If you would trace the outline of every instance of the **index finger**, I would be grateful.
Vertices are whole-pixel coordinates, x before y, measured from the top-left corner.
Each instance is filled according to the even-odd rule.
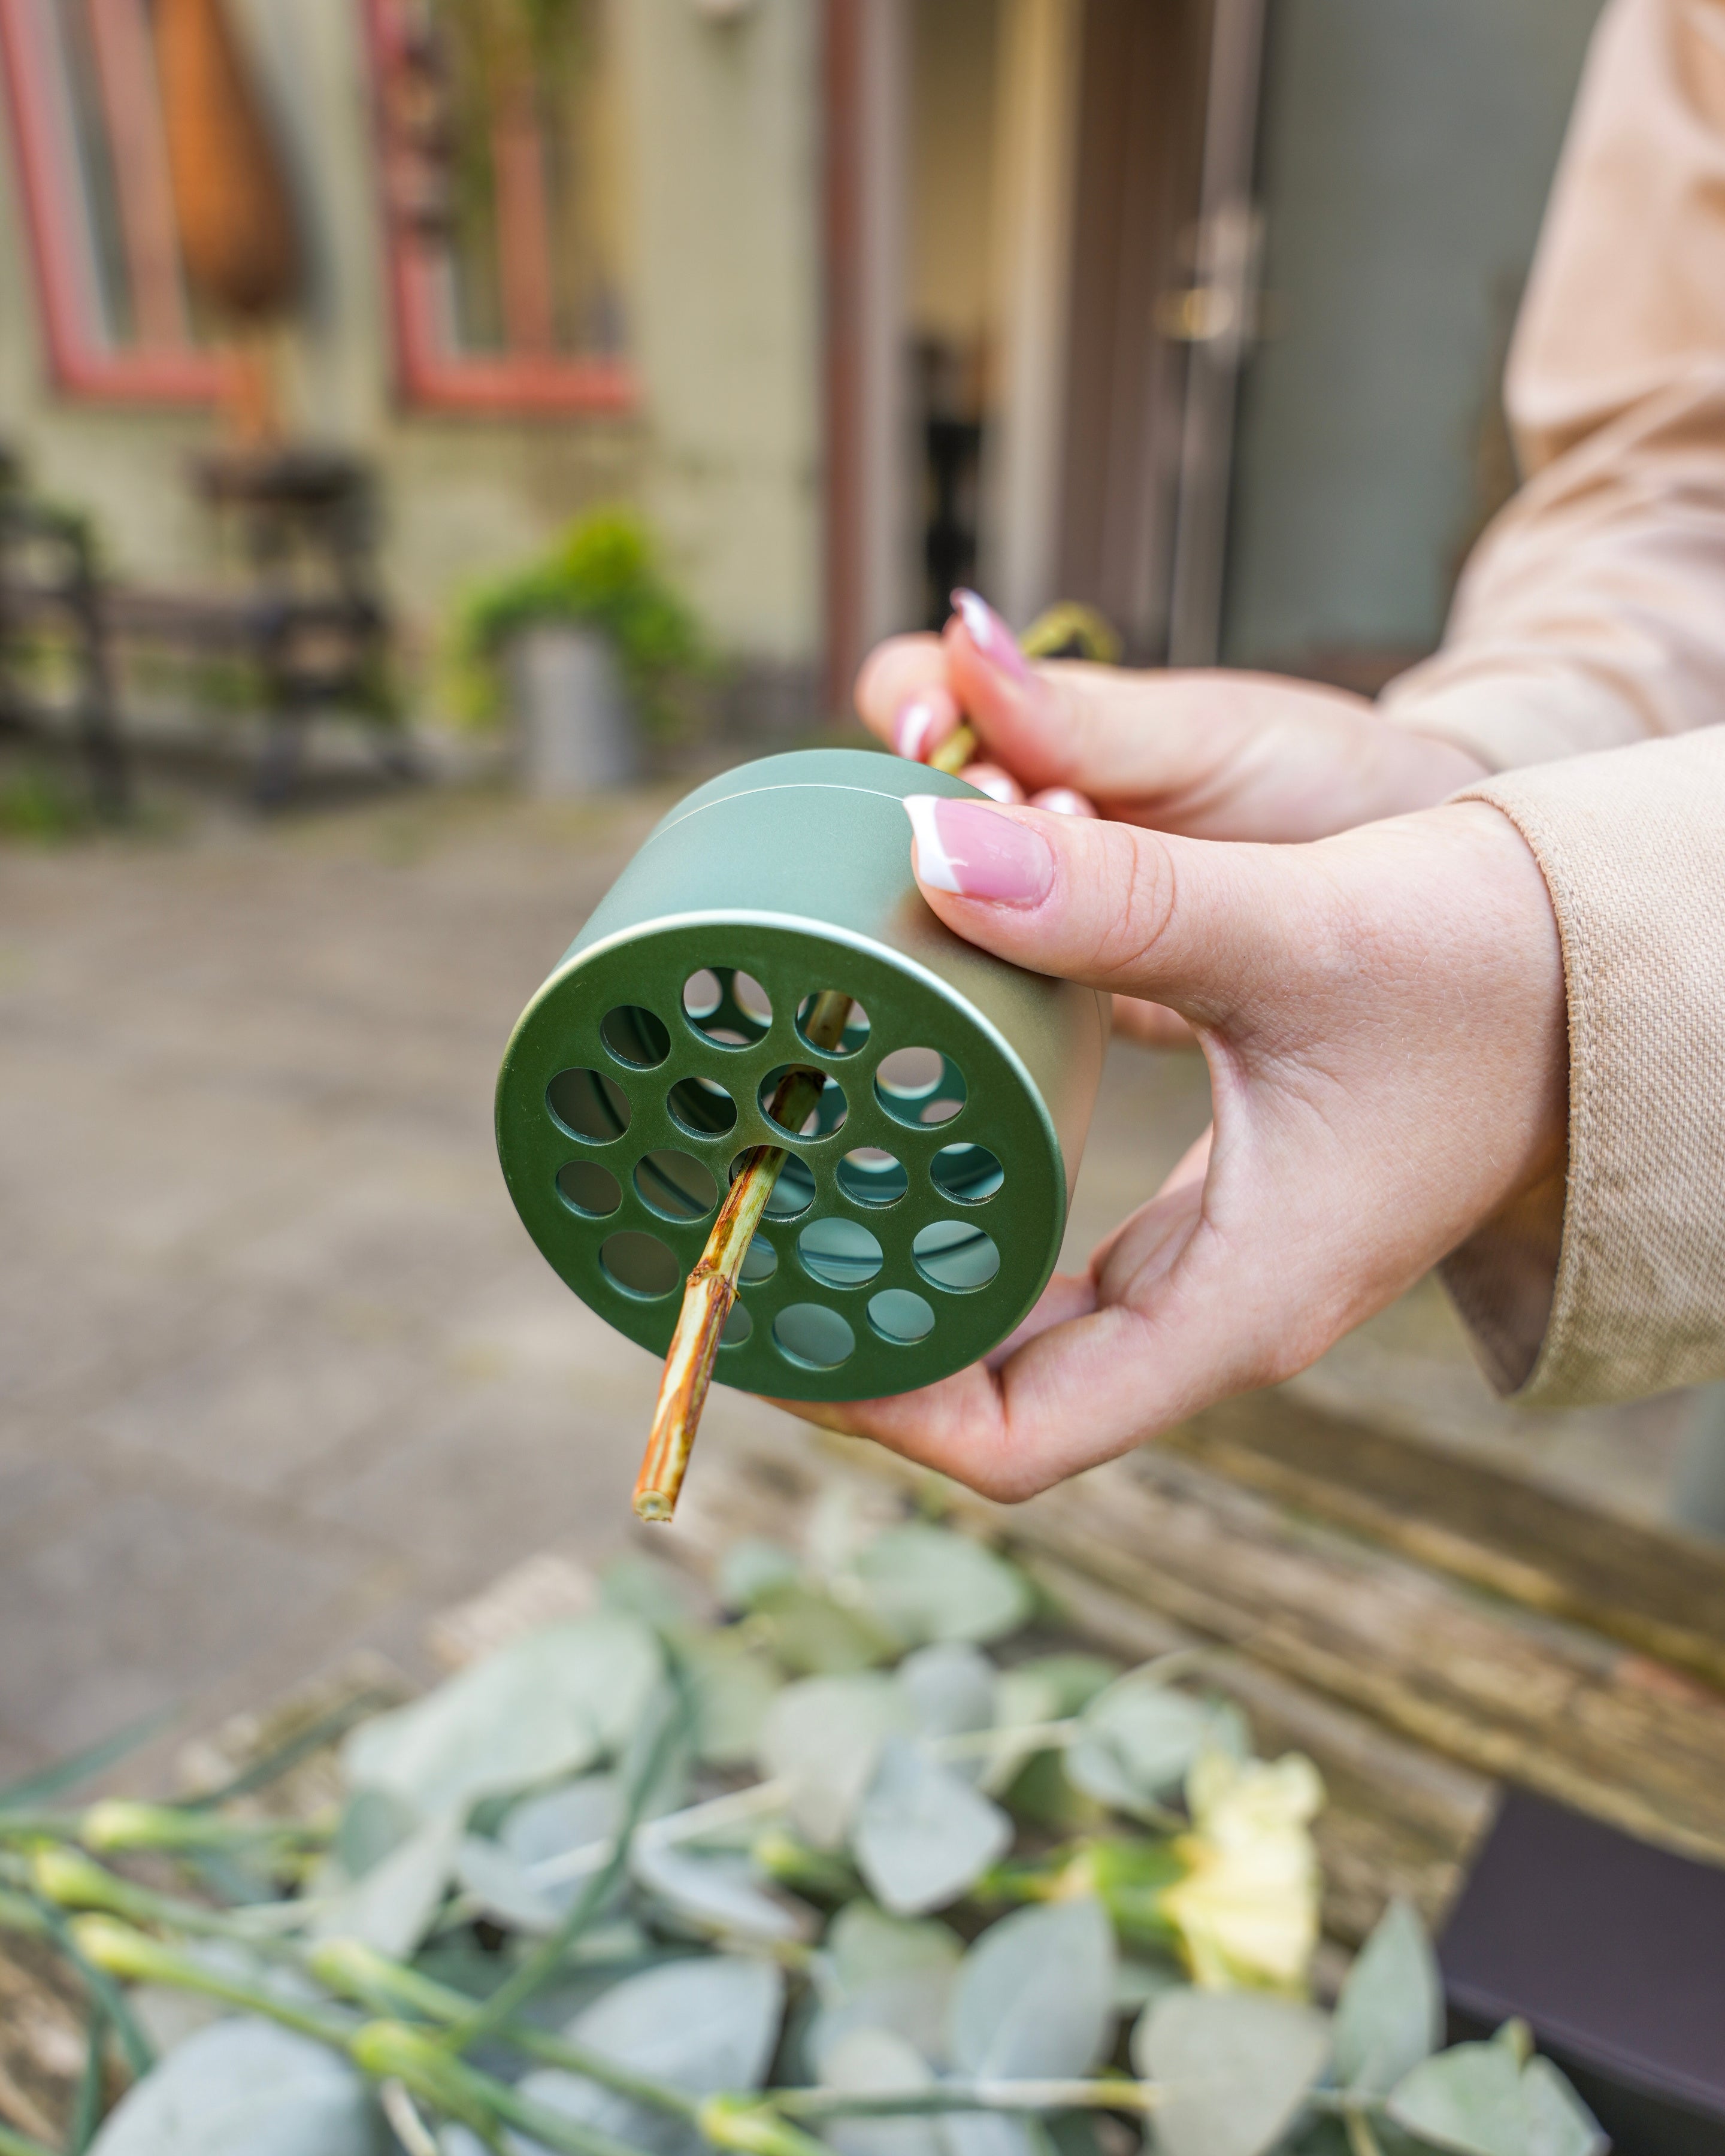
[[[947,658],[941,638],[930,633],[893,637],[875,646],[865,660],[858,675],[855,694],[856,710],[868,728],[891,748],[898,749],[896,722],[905,705],[932,693],[942,699],[950,699]]]

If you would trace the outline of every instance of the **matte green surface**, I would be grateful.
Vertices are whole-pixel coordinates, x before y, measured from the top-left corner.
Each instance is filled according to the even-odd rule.
[[[522,1017],[499,1077],[497,1141],[511,1196],[542,1253],[583,1301],[655,1354],[668,1348],[684,1279],[699,1256],[733,1161],[757,1143],[789,1143],[793,1152],[751,1260],[716,1374],[721,1381],[770,1395],[832,1400],[878,1396],[931,1383],[988,1353],[1029,1311],[1055,1265],[1106,1044],[1106,1011],[1094,993],[1019,971],[950,935],[915,890],[902,796],[913,791],[971,795],[963,782],[867,752],[822,751],[769,759],[723,775],[681,803],[652,834]],[[868,1014],[836,1054],[811,1050],[795,1026],[803,999],[828,988],[845,990]],[[812,1132],[790,1134],[769,1124],[763,1103],[792,1065],[831,1075]],[[941,1058],[938,1078],[908,1094],[876,1079],[886,1057],[914,1047]],[[770,1024],[738,1000],[738,975],[752,977],[771,1000]],[[685,984],[705,972],[708,993],[690,1014]],[[892,1156],[892,1166],[847,1158],[862,1147]]]

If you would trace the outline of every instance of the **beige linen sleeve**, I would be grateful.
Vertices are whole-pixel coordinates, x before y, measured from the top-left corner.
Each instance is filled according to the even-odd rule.
[[[1482,538],[1466,567],[1440,653],[1391,685],[1381,706],[1394,722],[1453,742],[1497,771],[1719,722],[1725,709],[1725,0],[1611,0],[1596,32],[1511,352],[1505,397],[1527,483]]]
[[[1496,1384],[1534,1404],[1630,1398],[1725,1373],[1725,0],[1611,0],[1596,33],[1512,352],[1505,393],[1527,483],[1483,538],[1465,571],[1442,651],[1386,693],[1387,718],[1463,747],[1498,775],[1461,796],[1491,802],[1517,824],[1542,865],[1562,935],[1571,1043],[1568,1184],[1538,1192],[1451,1256],[1444,1276]]]
[[[1496,1383],[1533,1404],[1558,1405],[1627,1399],[1725,1375],[1725,728],[1713,726],[1679,738],[1548,764],[1486,781],[1460,798],[1489,801],[1515,823],[1540,862],[1561,935],[1568,1005],[1570,1087],[1567,1190],[1543,1192],[1471,1240],[1445,1266],[1445,1280]]]

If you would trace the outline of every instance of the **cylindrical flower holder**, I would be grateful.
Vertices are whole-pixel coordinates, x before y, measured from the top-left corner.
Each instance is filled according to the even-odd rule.
[[[512,1036],[500,1075],[495,1123],[505,1178],[524,1223],[547,1260],[582,1299],[633,1340],[663,1356],[723,1191],[751,1147],[782,1145],[790,1153],[745,1264],[714,1374],[723,1383],[767,1395],[829,1401],[884,1396],[933,1383],[988,1353],[1027,1315],[1055,1264],[1107,1043],[1108,1013],[1097,993],[999,962],[948,932],[916,889],[902,797],[916,792],[980,798],[961,780],[879,753],[826,750],[777,756],[725,773],[687,797],[655,829],[529,1005]],[[768,1113],[780,1080],[793,1067],[824,1074],[819,1103],[799,1130],[780,1128]],[[832,989],[853,998],[851,1020],[837,1050],[813,1047],[803,1031],[816,996]]]

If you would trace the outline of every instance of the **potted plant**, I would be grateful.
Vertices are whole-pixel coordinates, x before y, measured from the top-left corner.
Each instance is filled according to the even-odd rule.
[[[533,791],[550,795],[579,793],[626,783],[639,772],[644,738],[670,737],[687,721],[689,686],[704,663],[704,641],[694,615],[664,576],[650,532],[636,512],[610,506],[591,512],[572,525],[545,554],[475,589],[461,610],[455,641],[466,715],[482,722],[495,719],[507,702],[521,731],[525,772]]]

